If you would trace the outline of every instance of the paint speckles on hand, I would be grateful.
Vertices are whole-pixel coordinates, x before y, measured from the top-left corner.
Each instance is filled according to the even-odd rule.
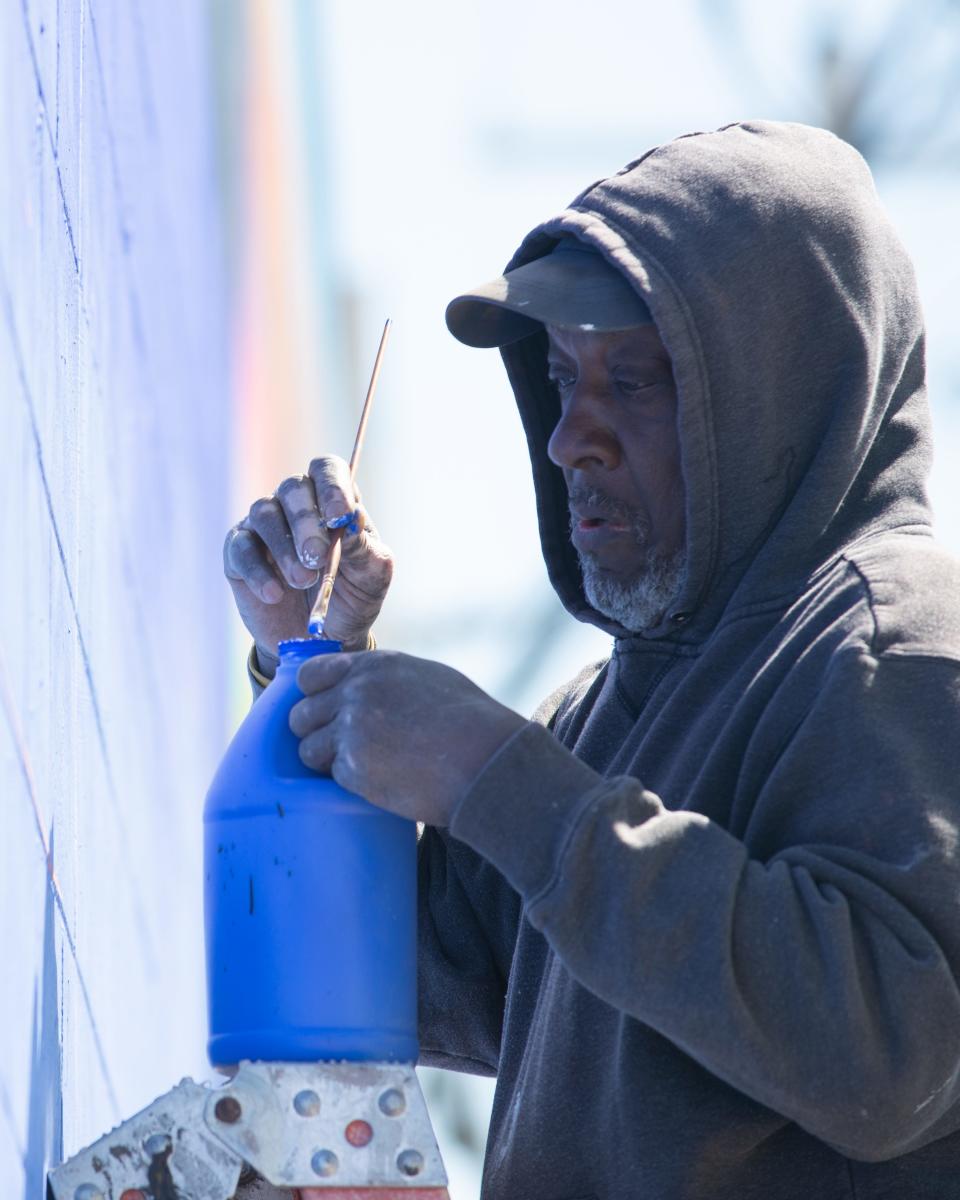
[[[332,530],[343,529],[350,534],[358,534],[360,530],[359,520],[360,516],[359,508],[340,517],[330,519],[326,521],[326,527]]]

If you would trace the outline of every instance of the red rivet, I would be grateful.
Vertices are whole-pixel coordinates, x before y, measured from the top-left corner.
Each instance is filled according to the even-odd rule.
[[[373,1136],[373,1130],[370,1124],[363,1120],[358,1119],[350,1122],[346,1127],[345,1132],[345,1137],[349,1144],[355,1147],[362,1147],[367,1145],[371,1140]]]

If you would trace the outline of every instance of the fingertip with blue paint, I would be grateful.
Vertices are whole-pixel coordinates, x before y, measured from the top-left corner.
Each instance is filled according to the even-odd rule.
[[[359,531],[359,518],[360,516],[359,507],[350,513],[345,514],[339,517],[329,519],[325,522],[328,529],[332,530],[343,529],[352,534],[357,534]]]

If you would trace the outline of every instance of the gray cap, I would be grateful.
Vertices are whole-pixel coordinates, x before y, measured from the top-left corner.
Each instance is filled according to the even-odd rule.
[[[544,324],[595,331],[613,331],[654,323],[648,307],[622,274],[593,249],[566,236],[547,254],[451,300],[446,310],[446,323],[451,333],[464,344],[481,348],[504,346],[540,330]]]

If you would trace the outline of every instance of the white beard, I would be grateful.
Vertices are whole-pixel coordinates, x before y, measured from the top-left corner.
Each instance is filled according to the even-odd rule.
[[[579,555],[586,598],[599,613],[617,622],[631,632],[638,632],[656,625],[679,594],[685,576],[686,564],[685,550],[681,549],[668,558],[657,557],[650,559],[640,575],[629,581],[619,580],[600,570],[592,560],[593,555]]]

